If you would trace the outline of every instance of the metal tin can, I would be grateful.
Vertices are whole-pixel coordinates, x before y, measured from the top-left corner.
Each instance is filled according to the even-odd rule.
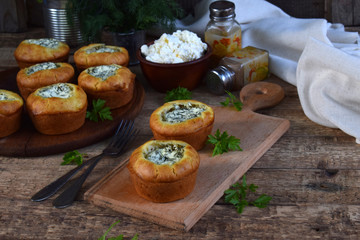
[[[44,2],[43,7],[44,23],[46,36],[50,38],[54,38],[60,41],[65,42],[71,47],[75,47],[82,44],[82,38],[80,30],[80,23],[78,17],[74,15],[73,20],[74,26],[69,26],[67,19],[66,6],[67,0],[48,0]]]

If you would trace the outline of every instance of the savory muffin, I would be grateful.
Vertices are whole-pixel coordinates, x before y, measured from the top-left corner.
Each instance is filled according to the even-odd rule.
[[[66,133],[72,132],[78,129],[84,124],[86,115],[87,105],[87,98],[86,94],[82,89],[82,88],[74,84],[68,83],[57,83],[48,86],[37,89],[37,90],[29,95],[26,102],[27,110],[32,121],[36,129],[41,133],[49,135],[65,134]]]
[[[199,156],[196,150],[190,145],[182,141],[170,140],[151,140],[136,149],[131,155],[127,167],[130,173],[131,179],[138,195],[148,200],[155,202],[169,202],[181,199],[187,196],[193,191],[196,181],[197,174],[200,162]]]
[[[100,43],[91,44],[84,46],[77,50],[74,54],[74,60],[77,68],[80,72],[87,68],[95,66],[115,64],[123,66],[127,66],[129,62],[129,56],[128,52],[125,48],[116,46],[111,46]]]
[[[204,147],[208,136],[212,130],[215,116],[211,107],[201,102],[194,100],[176,100],[164,104],[153,112],[150,117],[150,127],[156,140],[181,140],[186,142],[193,146],[197,151]]]
[[[65,43],[55,39],[51,38],[43,38],[39,39],[28,39],[21,42],[16,49],[14,53],[14,56],[18,64],[21,69],[38,63],[45,62],[67,62],[69,57],[70,47]]]
[[[0,138],[8,136],[17,131],[20,127],[21,123],[21,119],[23,108],[23,99],[17,94],[11,91],[0,89]]]
[[[103,65],[89,68],[85,70],[79,75],[78,79],[78,83],[84,90],[87,94],[90,102],[97,99],[101,99],[106,101],[106,106],[112,109],[118,108],[123,106],[130,102],[133,96],[135,80],[135,75],[126,67],[121,66],[119,65],[114,64],[110,65]]]
[[[37,64],[31,66],[20,70],[17,75],[17,85],[21,95],[26,100],[29,94],[33,92],[38,88],[42,87],[56,83],[63,83],[72,81],[74,74],[74,68],[70,64],[66,63],[45,62]]]

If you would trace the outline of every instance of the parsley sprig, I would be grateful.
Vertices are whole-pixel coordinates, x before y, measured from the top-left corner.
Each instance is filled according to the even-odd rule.
[[[110,109],[109,107],[104,107],[106,102],[106,101],[101,99],[97,99],[92,101],[93,108],[91,111],[87,111],[86,114],[86,118],[87,118],[92,121],[98,122],[100,117],[101,121],[108,120],[113,120]]]
[[[229,98],[228,96],[224,102],[219,102],[224,106],[229,106],[230,102],[237,110],[237,111],[241,111],[242,109],[243,103],[241,101],[237,100],[237,98],[230,92],[225,90],[225,92],[228,94]]]
[[[76,150],[65,153],[65,154],[63,158],[63,163],[62,161],[61,165],[65,165],[74,164],[81,165],[83,162],[83,157],[86,155],[80,153]]]
[[[265,194],[261,194],[259,197],[252,201],[249,201],[247,198],[248,193],[251,192],[255,193],[258,186],[257,186],[253,184],[247,185],[246,178],[245,174],[242,179],[242,183],[241,184],[238,182],[232,185],[229,189],[224,192],[225,194],[225,202],[233,204],[235,206],[238,213],[241,214],[246,206],[252,205],[259,208],[263,208],[267,207],[268,204],[271,200],[273,198]]]
[[[187,89],[187,88],[182,87],[178,87],[176,88],[166,92],[166,95],[164,99],[166,103],[167,102],[168,102],[176,100],[187,100],[192,98],[192,92]]]
[[[109,233],[112,228],[120,222],[120,220],[117,221],[110,226],[108,230],[104,233],[105,234],[98,239],[99,240],[106,240],[106,237],[108,233]],[[121,234],[116,237],[111,237],[107,239],[109,240],[123,240],[124,237],[123,234]],[[130,240],[137,240],[138,238],[138,234],[134,234],[136,235]]]
[[[237,150],[242,151],[241,147],[240,146],[240,139],[237,138],[231,135],[230,135],[225,131],[221,134],[218,128],[214,136],[212,135],[208,135],[208,139],[207,142],[213,144],[214,146],[212,156],[219,155],[229,151],[230,150]]]

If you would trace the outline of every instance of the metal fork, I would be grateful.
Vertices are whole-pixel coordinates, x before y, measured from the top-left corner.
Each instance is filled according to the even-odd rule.
[[[54,200],[53,205],[58,208],[63,208],[71,205],[75,198],[82,185],[91,172],[95,167],[100,160],[105,156],[119,156],[130,141],[138,134],[138,130],[133,129],[134,122],[131,120],[122,120],[115,134],[110,142],[100,155],[94,157],[84,163],[61,177],[47,186],[42,189],[33,196],[30,200],[37,201],[42,201],[47,199],[53,195],[59,190],[79,171],[86,166],[90,165],[82,175],[72,183],[72,185],[61,194],[58,198]]]

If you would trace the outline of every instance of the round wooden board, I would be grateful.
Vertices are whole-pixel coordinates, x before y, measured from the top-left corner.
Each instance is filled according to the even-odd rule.
[[[29,157],[42,156],[67,152],[93,144],[105,139],[113,135],[115,130],[120,122],[122,118],[133,119],[138,115],[142,108],[144,103],[145,93],[143,86],[136,80],[134,91],[134,96],[130,103],[123,107],[113,110],[112,111],[113,121],[108,120],[96,122],[86,120],[84,125],[79,129],[71,133],[59,135],[45,135],[37,132],[27,114],[23,113],[22,123],[21,127],[16,133],[4,138],[0,138],[0,155],[15,157]],[[19,92],[16,83],[16,76],[19,69],[15,68],[6,71],[0,72],[0,89],[7,89],[15,92]]]

